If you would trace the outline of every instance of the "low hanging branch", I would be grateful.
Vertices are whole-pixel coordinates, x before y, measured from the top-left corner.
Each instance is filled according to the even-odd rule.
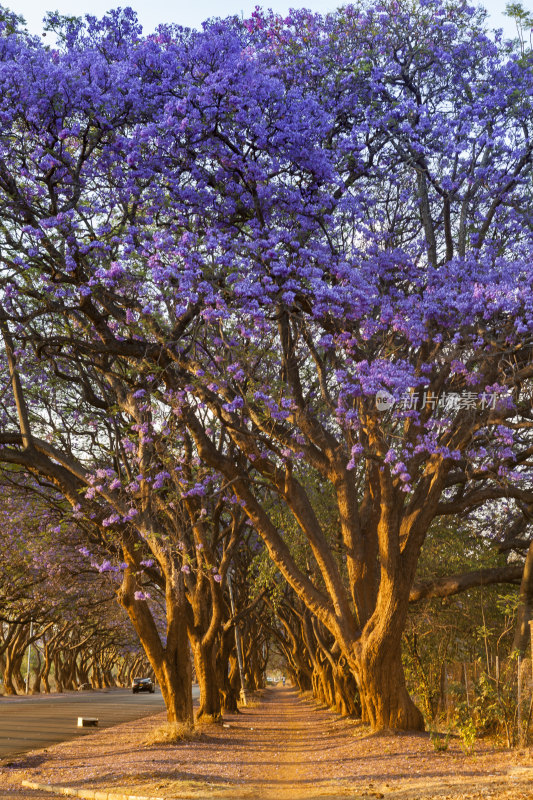
[[[410,591],[409,602],[414,603],[426,599],[448,597],[475,587],[504,583],[520,583],[523,571],[523,564],[514,564],[495,568],[486,568],[458,575],[443,577],[428,581],[418,582],[414,584]]]
[[[265,588],[251,603],[228,620],[225,623],[223,627],[224,632],[228,631],[231,627],[235,626],[239,621],[251,613],[261,601],[265,598],[267,591]]]

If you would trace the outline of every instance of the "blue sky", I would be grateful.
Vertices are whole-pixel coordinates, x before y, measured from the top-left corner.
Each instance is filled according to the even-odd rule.
[[[137,12],[146,32],[152,30],[161,22],[175,22],[185,26],[199,27],[204,19],[215,16],[222,17],[241,12],[247,17],[257,4],[275,9],[273,10],[284,13],[291,7],[305,6],[315,11],[324,12],[333,10],[343,3],[335,0],[306,0],[294,1],[274,0],[263,2],[255,0],[110,0],[34,0],[0,0],[5,5],[25,17],[29,27],[33,33],[41,33],[41,21],[45,12],[49,10],[57,10],[65,14],[79,15],[85,13],[100,15],[110,8],[117,6],[132,6]],[[491,27],[503,27],[507,35],[515,36],[514,23],[502,15],[507,0],[487,0],[483,4],[490,12]],[[525,8],[533,10],[533,0],[524,0],[523,4]]]

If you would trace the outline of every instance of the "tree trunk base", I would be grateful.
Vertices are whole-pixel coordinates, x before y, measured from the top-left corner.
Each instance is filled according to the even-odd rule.
[[[214,714],[209,713],[200,709],[199,710],[196,715],[196,723],[200,722],[204,725],[219,725],[223,724],[223,718],[222,713]]]
[[[407,692],[400,650],[395,648],[386,650],[384,646],[381,651],[367,652],[357,665],[357,680],[360,696],[363,721],[369,723],[374,731],[425,731],[424,717]]]

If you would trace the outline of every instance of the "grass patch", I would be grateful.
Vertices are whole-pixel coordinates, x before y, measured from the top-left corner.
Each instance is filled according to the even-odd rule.
[[[221,725],[223,724],[223,718],[222,714],[215,715],[209,714],[203,714],[197,717],[195,725],[196,728],[201,728],[202,726]]]
[[[239,701],[238,702],[238,708],[256,709],[260,707],[261,703],[261,701],[253,698],[247,698],[246,706],[243,702]]]
[[[263,697],[265,693],[265,689],[259,689],[252,692],[246,692],[246,707],[240,698],[238,701],[238,707],[240,708],[257,709],[261,705]]]
[[[168,722],[151,730],[144,742],[144,746],[163,745],[171,745],[202,739],[202,731],[191,725],[176,722],[170,723]]]
[[[449,731],[445,734],[443,734],[434,730],[430,727],[428,730],[429,736],[434,749],[437,752],[445,752],[448,750],[451,734]]]

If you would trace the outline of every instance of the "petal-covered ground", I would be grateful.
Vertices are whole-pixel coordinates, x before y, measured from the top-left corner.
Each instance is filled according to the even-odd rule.
[[[243,714],[227,717],[223,726],[215,725],[205,729],[200,739],[176,745],[143,745],[152,729],[164,722],[164,714],[120,725],[80,739],[24,755],[0,767],[0,797],[32,798],[41,800],[43,793],[19,790],[23,779],[65,786],[173,798],[256,798],[288,800],[339,798],[394,798],[399,800],[504,798],[508,800],[533,800],[533,748],[510,752],[479,741],[473,754],[464,754],[457,739],[451,739],[447,752],[436,752],[427,734],[372,735],[359,723],[341,718],[327,710],[318,709],[290,688],[268,689],[260,706],[243,710]]]

